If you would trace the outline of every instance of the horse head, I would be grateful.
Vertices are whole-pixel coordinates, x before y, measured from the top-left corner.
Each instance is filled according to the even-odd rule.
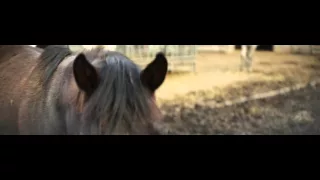
[[[156,132],[153,127],[153,123],[162,119],[161,113],[156,104],[155,97],[155,92],[164,82],[167,72],[168,65],[166,57],[163,53],[156,54],[155,59],[142,70],[130,59],[121,53],[99,49],[91,49],[93,50],[84,51],[75,56],[73,62],[69,64],[72,71],[69,77],[65,82],[64,94],[62,100],[67,110],[65,115],[67,124],[67,129],[75,129],[74,126],[79,127],[74,134],[151,134]]]

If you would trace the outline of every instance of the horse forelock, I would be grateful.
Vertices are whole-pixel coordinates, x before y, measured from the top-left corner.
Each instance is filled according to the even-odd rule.
[[[151,124],[155,119],[159,118],[160,111],[157,108],[151,94],[142,84],[140,78],[140,68],[128,58],[120,53],[108,51],[104,51],[104,54],[100,52],[98,56],[94,56],[95,58],[90,60],[91,62],[97,70],[101,80],[99,86],[85,104],[84,103],[82,114],[84,121],[91,121],[81,123],[91,124],[91,127],[85,130],[85,133],[92,134],[94,130],[99,134],[149,134],[153,129]]]

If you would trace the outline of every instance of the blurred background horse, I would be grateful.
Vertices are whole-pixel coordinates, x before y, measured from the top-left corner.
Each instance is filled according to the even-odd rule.
[[[240,59],[241,57],[240,71],[243,71],[244,69],[249,72],[253,71],[252,70],[252,65],[254,52],[255,52],[258,46],[259,45],[241,45],[241,55]]]

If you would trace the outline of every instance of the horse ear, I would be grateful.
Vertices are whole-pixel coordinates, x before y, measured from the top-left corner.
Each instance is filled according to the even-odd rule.
[[[165,79],[167,72],[168,67],[168,63],[166,58],[164,54],[160,52],[161,53],[158,53],[153,61],[149,64],[147,66],[142,72],[141,75],[141,80],[144,86],[145,86],[152,92],[153,92],[161,86]]]
[[[96,70],[88,61],[85,55],[81,53],[75,58],[73,66],[73,69],[75,80],[79,88],[88,94],[91,95],[98,86],[99,84],[99,79],[98,74]]]

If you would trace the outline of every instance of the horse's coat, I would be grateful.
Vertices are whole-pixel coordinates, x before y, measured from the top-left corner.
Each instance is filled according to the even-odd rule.
[[[101,49],[93,49],[76,54],[72,54],[69,49],[63,46],[48,45],[44,50],[26,45],[8,46],[0,45],[0,134],[72,134],[76,135],[81,134],[157,134],[153,126],[153,122],[161,120],[162,116],[153,98],[155,91],[164,81],[167,71],[167,60],[163,54],[158,53],[154,60],[142,71],[130,60],[122,54]]]

